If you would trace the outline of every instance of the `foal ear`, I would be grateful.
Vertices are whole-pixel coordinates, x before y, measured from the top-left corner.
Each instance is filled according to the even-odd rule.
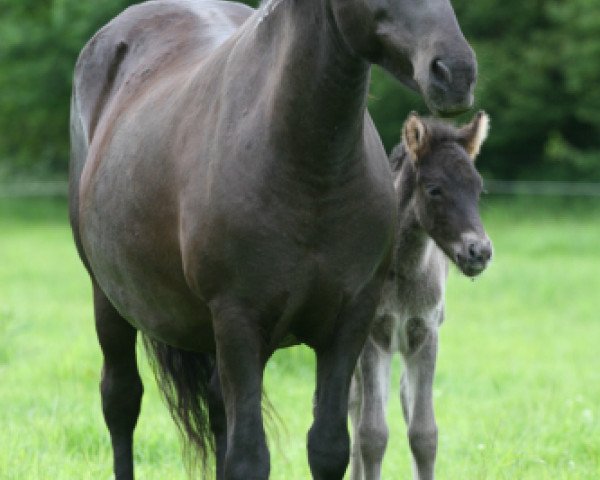
[[[483,111],[479,111],[470,123],[462,127],[459,131],[459,141],[463,146],[472,160],[475,160],[480,151],[481,146],[487,137],[489,132],[489,116]]]
[[[416,163],[426,150],[428,141],[428,133],[425,125],[416,112],[412,111],[404,124],[402,132],[402,141],[412,161]]]

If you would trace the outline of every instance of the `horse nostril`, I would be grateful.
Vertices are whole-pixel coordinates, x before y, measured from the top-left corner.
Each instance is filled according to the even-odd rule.
[[[489,261],[491,257],[492,252],[490,243],[483,244],[471,243],[468,247],[469,260],[473,262],[483,263]]]
[[[431,65],[431,70],[435,78],[441,83],[445,85],[450,85],[452,82],[452,74],[449,68],[443,61],[439,59],[435,59]]]
[[[480,255],[482,259],[486,262],[489,261],[492,255],[492,250],[491,245],[488,243],[482,247],[480,251]]]

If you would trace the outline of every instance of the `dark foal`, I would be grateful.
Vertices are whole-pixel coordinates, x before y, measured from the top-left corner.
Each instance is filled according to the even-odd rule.
[[[349,459],[347,404],[352,373],[370,327],[391,256],[395,203],[388,161],[366,108],[371,62],[379,63],[410,87],[421,92],[433,112],[452,114],[471,106],[477,69],[473,53],[462,35],[449,0],[268,0],[255,11],[240,4],[210,0],[157,0],[133,6],[102,28],[83,49],[75,69],[71,114],[70,214],[76,245],[93,281],[98,335],[104,354],[101,400],[114,451],[116,479],[133,478],[132,437],[139,410],[142,388],[135,362],[136,332],[144,333],[163,390],[177,422],[201,452],[216,447],[217,479],[264,480],[269,476],[270,464],[261,411],[263,369],[275,349],[289,340],[310,345],[317,354],[316,417],[308,435],[308,457],[313,477],[322,480],[341,480]]]
[[[352,480],[377,480],[381,478],[381,464],[387,442],[388,432],[385,418],[390,378],[390,366],[394,352],[401,352],[405,367],[401,382],[400,396],[407,426],[409,443],[413,454],[413,474],[415,480],[433,480],[437,444],[437,429],[433,410],[432,389],[437,353],[438,329],[443,319],[444,295],[449,259],[467,276],[476,276],[485,269],[492,254],[491,243],[484,231],[478,211],[478,204],[482,181],[474,166],[474,161],[488,132],[488,116],[481,112],[467,126],[456,128],[437,120],[419,118],[415,113],[410,116],[403,129],[403,143],[396,147],[391,156],[399,207],[393,262],[371,332],[357,365],[351,394],[350,413],[354,428],[352,459]]]

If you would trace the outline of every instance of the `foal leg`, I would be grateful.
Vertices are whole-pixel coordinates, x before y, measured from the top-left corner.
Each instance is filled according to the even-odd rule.
[[[361,452],[359,442],[359,429],[362,407],[362,392],[363,390],[361,372],[358,364],[351,381],[349,404],[349,414],[353,430],[351,446],[350,466],[351,470],[351,480],[363,480],[363,465]]]
[[[220,302],[212,306],[215,337],[217,348],[217,363],[227,422],[227,448],[224,460],[223,478],[227,480],[267,480],[270,472],[270,462],[263,425],[261,408],[263,371],[265,363],[263,348],[263,340],[260,335],[258,322],[246,309],[240,308],[232,302]]]
[[[413,455],[413,477],[417,480],[434,480],[434,466],[437,449],[437,427],[434,414],[432,393],[438,344],[438,336],[437,329],[417,330],[421,336],[419,343],[410,341],[411,332],[409,327],[409,345],[412,343],[414,347],[404,355],[406,369],[401,382],[401,391],[400,395],[407,420],[409,444]],[[412,319],[408,322],[424,322],[420,319]]]
[[[390,370],[392,355],[381,349],[370,336],[361,354],[358,367],[361,371],[362,383],[362,406],[358,431],[358,435],[355,439],[355,443],[359,448],[362,461],[364,476],[356,476],[352,471],[352,479],[363,480],[379,480],[381,476],[381,467],[388,440],[388,429],[385,416],[389,390]]]
[[[110,433],[114,462],[114,471],[116,480],[130,480],[134,479],[133,456],[133,434],[140,411],[143,388],[137,367],[135,346],[137,331],[119,315],[99,287],[94,284],[94,309],[97,334],[104,358],[100,388],[104,418]]]
[[[308,435],[308,453],[310,467],[314,480],[342,480],[349,461],[349,436],[347,426],[349,391],[351,379],[358,357],[366,339],[374,312],[376,295],[366,296],[363,301],[353,302],[340,316],[334,337],[328,345],[316,349],[317,359],[317,388],[315,418]]]

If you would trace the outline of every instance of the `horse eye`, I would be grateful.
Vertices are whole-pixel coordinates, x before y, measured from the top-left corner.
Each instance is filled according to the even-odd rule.
[[[427,186],[426,189],[427,194],[431,197],[438,198],[436,197],[441,197],[442,193],[442,191],[440,187],[436,186]]]

